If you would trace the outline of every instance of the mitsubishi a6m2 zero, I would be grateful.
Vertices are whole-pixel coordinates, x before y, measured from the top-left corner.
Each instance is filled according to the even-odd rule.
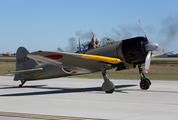
[[[151,57],[152,57],[152,51],[164,52],[163,48],[158,46],[158,44],[149,42],[145,34],[145,37],[137,37],[123,40],[119,41],[115,41],[109,38],[103,38],[106,40],[106,44],[98,48],[91,49],[91,43],[89,42],[78,46],[78,51],[75,53],[58,52],[48,51],[38,51],[30,53],[23,47],[18,48],[16,55],[16,71],[9,72],[15,74],[14,80],[16,81],[21,80],[20,88],[27,81],[33,80],[37,80],[55,78],[67,76],[77,75],[91,73],[101,71],[104,79],[104,83],[102,85],[102,90],[108,93],[112,93],[115,88],[114,84],[108,79],[106,72],[109,69],[116,68],[116,72],[117,71],[125,69],[134,68],[138,66],[141,79],[140,85],[141,89],[148,89],[151,84],[150,80],[145,77],[141,65],[145,63],[145,72],[147,73],[149,69]],[[40,64],[36,61],[41,61],[45,63],[40,65]]]

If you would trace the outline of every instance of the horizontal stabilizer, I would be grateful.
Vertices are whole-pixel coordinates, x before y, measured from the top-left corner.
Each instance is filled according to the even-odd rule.
[[[167,52],[165,53],[164,53],[156,55],[152,55],[151,57],[159,57],[163,55],[169,55],[167,54],[172,52]]]
[[[24,74],[25,75],[34,73],[38,71],[42,71],[44,69],[42,68],[34,68],[36,69],[32,69],[22,70],[14,71],[10,71],[7,73],[3,73],[6,74]]]

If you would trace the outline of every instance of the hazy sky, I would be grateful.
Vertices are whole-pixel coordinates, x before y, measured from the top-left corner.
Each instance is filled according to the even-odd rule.
[[[96,37],[101,39],[104,37],[108,37],[112,38],[116,40],[120,40],[132,37],[139,36],[144,36],[139,24],[138,19],[140,19],[146,34],[151,42],[156,42],[160,45],[165,48],[165,51],[174,51],[178,54],[178,0],[0,0],[0,53],[8,52],[15,53],[18,47],[23,46],[27,48],[31,52],[39,50],[46,50],[55,51],[59,46],[63,49],[67,48],[69,44],[69,39],[74,38],[78,39],[79,36],[81,38],[81,42],[90,41],[91,36],[91,32],[94,32]]]

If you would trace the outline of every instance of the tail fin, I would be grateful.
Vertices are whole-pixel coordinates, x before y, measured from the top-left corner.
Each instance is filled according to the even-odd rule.
[[[33,69],[34,68],[38,66],[39,64],[37,61],[29,58],[26,56],[29,54],[28,50],[24,47],[20,47],[17,49],[16,56],[16,71],[23,70]],[[22,78],[22,74],[16,74],[14,78],[14,80],[20,80],[18,79]]]

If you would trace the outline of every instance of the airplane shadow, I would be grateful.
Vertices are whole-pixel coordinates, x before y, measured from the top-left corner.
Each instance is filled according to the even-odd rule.
[[[26,96],[39,95],[54,94],[70,93],[85,92],[100,92],[101,95],[101,92],[105,94],[105,93],[106,92],[102,91],[102,87],[98,87],[82,88],[70,88],[54,87],[47,87],[47,85],[39,85],[35,86],[24,86],[20,88],[17,86],[12,86],[4,87],[0,88],[1,89],[13,89],[17,88],[21,89],[28,88],[46,89],[49,89],[53,91],[41,91],[37,92],[39,91],[32,92],[16,93],[8,94],[4,94],[0,95],[0,97],[3,96]],[[115,89],[117,89],[136,86],[138,85],[115,85]],[[115,90],[115,92],[127,93],[128,92],[124,92],[121,90]]]

